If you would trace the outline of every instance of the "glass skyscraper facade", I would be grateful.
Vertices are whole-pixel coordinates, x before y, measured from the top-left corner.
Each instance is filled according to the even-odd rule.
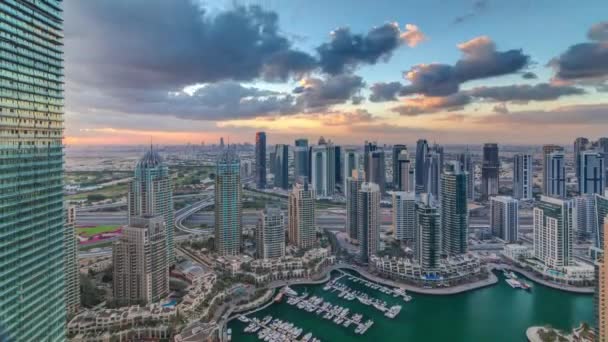
[[[239,255],[241,247],[242,225],[242,192],[240,174],[240,160],[236,153],[232,148],[227,148],[219,157],[216,165],[215,188],[215,241],[217,253],[221,255]]]
[[[8,0],[0,2],[0,261],[0,339],[27,341],[60,341],[65,339],[66,312],[63,267],[64,212],[63,203],[63,56],[62,9],[60,1],[25,1]]]

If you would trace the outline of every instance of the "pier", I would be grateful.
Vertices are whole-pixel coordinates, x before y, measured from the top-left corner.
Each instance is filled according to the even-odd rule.
[[[303,329],[296,326],[292,323],[268,316],[261,320],[256,318],[250,319],[243,315],[237,317],[241,322],[250,324],[243,331],[247,333],[257,333],[258,339],[270,342],[321,342],[321,340],[313,337],[311,332],[305,334],[301,339],[297,339],[303,334]]]

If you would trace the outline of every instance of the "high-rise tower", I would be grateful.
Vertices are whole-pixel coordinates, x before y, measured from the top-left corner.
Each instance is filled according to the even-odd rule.
[[[3,339],[23,341],[52,341],[65,339],[66,320],[63,241],[64,234],[63,179],[63,70],[63,39],[62,2],[55,0],[41,1],[0,1],[0,66],[0,184],[0,271],[0,319]]]
[[[578,185],[580,194],[603,194],[605,185],[605,164],[604,155],[601,153],[593,150],[589,150],[580,153],[578,157],[578,164],[577,168],[578,172]]]
[[[506,242],[511,243],[518,241],[519,218],[518,213],[518,200],[508,196],[495,196],[490,199],[490,227],[493,235]]]
[[[548,187],[549,179],[549,173],[551,168],[550,166],[549,159],[550,155],[554,152],[562,152],[564,151],[563,147],[557,145],[553,145],[549,144],[550,145],[543,145],[542,152],[543,157],[542,166],[543,173],[542,194],[551,196],[548,192],[549,186]]]
[[[274,177],[274,183],[275,187],[281,188],[287,190],[289,185],[288,160],[288,146],[284,144],[278,144],[275,146],[274,161],[274,171],[273,169]]]
[[[521,154],[519,153],[514,155],[513,160],[513,198],[520,200],[529,200],[533,199],[533,162],[532,155],[528,154]]]
[[[448,163],[445,171],[442,175],[441,190],[441,218],[442,240],[442,249],[445,254],[450,255],[457,255],[466,253],[468,244],[468,222],[467,191],[467,173],[462,170],[459,162],[453,161]]]
[[[482,179],[481,195],[483,199],[487,200],[489,197],[497,195],[499,192],[499,172],[500,166],[498,145],[494,143],[485,143],[483,149]]]
[[[358,195],[357,203],[358,207],[358,216],[357,220],[358,228],[358,236],[360,248],[360,258],[362,262],[368,262],[370,257],[378,252],[380,239],[380,201],[381,195],[379,185],[372,183],[366,182],[361,185]]]
[[[71,205],[65,207],[66,213],[64,239],[64,264],[65,286],[65,298],[68,317],[72,316],[78,312],[80,307],[80,279],[78,253],[78,241],[76,237],[75,227],[76,213],[76,207]]]
[[[236,255],[240,253],[241,246],[242,224],[242,192],[240,174],[240,160],[233,148],[229,147],[219,155],[216,165],[215,188],[215,239],[216,251],[221,255]]]
[[[299,181],[297,180],[302,177],[308,177],[309,173],[308,140],[303,138],[295,140],[294,155],[294,162],[295,170],[294,174],[295,178],[295,183]]]
[[[259,213],[257,226],[256,227],[256,236],[257,258],[266,259],[283,257],[285,254],[285,218],[280,208],[266,208]]]
[[[399,157],[402,152],[405,151],[407,152],[407,148],[406,145],[401,144],[397,144],[392,146],[392,183],[393,189],[398,189],[400,183],[400,179],[401,175],[398,171],[398,167]]]
[[[258,189],[265,189],[266,185],[266,133],[265,132],[256,132],[255,159],[256,166],[255,169],[256,185]]]
[[[315,213],[315,191],[308,183],[305,178],[303,182],[294,184],[288,198],[288,222],[289,226],[288,235],[290,243],[300,248],[306,249],[314,247],[316,240]]]

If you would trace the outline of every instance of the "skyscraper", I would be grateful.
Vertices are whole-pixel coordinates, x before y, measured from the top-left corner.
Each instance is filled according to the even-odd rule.
[[[392,185],[393,189],[398,189],[398,188],[400,184],[400,175],[398,171],[398,165],[399,157],[402,151],[406,151],[407,153],[407,149],[406,145],[400,144],[395,144],[397,145],[393,145],[392,150]]]
[[[442,241],[442,249],[445,254],[450,255],[457,255],[466,253],[468,248],[468,222],[467,191],[467,174],[460,168],[460,163],[456,161],[448,162],[445,172],[442,174],[441,191],[441,219]]]
[[[442,172],[442,161],[441,163],[442,155],[431,149],[428,153],[425,159],[425,165],[424,169],[427,173],[427,176],[425,177],[426,183],[424,191],[433,195],[433,197],[440,200],[442,195],[441,190],[442,186],[441,185],[442,180],[441,176]]]
[[[595,267],[596,269],[596,276],[595,305],[598,342],[608,342],[608,257],[605,252],[597,262]],[[603,235],[608,234],[608,220],[602,227]],[[601,247],[604,251],[608,251],[608,240],[606,240]]]
[[[553,145],[549,144],[550,145],[544,145],[542,149],[543,151],[543,162],[542,166],[543,172],[542,195],[551,195],[548,193],[549,185],[548,187],[549,179],[550,166],[549,159],[550,155],[554,152],[564,152],[563,147],[557,145]]]
[[[333,195],[335,190],[335,158],[334,156],[335,150],[331,144],[325,144],[312,147],[311,178],[312,176],[311,183],[318,196],[329,197]]]
[[[305,180],[301,183],[295,183],[288,197],[288,210],[289,216],[288,220],[289,228],[288,235],[290,243],[300,248],[308,249],[313,247],[316,243],[315,210],[315,190],[309,186],[308,182]]]
[[[416,227],[416,195],[414,191],[407,192],[403,191],[394,191],[392,194],[392,205],[393,207],[392,216],[394,235],[395,239],[401,241],[414,241],[414,235]]]
[[[518,200],[508,196],[495,196],[490,199],[490,227],[493,235],[506,242],[511,243],[518,241],[519,218],[518,213]]]
[[[379,251],[380,229],[380,203],[381,195],[379,185],[368,182],[364,182],[359,189],[357,202],[358,206],[358,216],[357,220],[358,226],[358,234],[360,250],[360,260],[365,263],[368,262],[370,256],[374,255]]]
[[[432,195],[424,193],[420,195],[420,201],[416,206],[416,226],[414,242],[414,252],[415,258],[420,264],[424,270],[431,270],[437,268],[441,259],[442,247],[442,238],[441,219],[439,210]]]
[[[545,196],[541,196],[541,199],[534,208],[533,212],[534,250],[534,256],[550,268],[556,268],[570,265],[572,260],[573,238],[572,205],[571,201],[562,199]]]
[[[277,144],[275,148],[274,161],[274,179],[275,187],[281,188],[287,190],[289,185],[289,172],[288,164],[289,160],[288,155],[288,146],[284,144]]]
[[[468,173],[467,184],[467,197],[470,201],[475,199],[475,191],[474,182],[475,180],[474,167],[468,147],[466,151],[458,155],[457,159],[460,163],[463,170]]]
[[[399,155],[397,161],[395,172],[398,178],[398,180],[395,186],[398,191],[403,191],[407,192],[411,191],[415,191],[415,169],[413,164],[409,157],[407,150],[403,150]]]
[[[584,137],[577,137],[574,142],[574,150],[573,148],[574,156],[574,161],[576,177],[578,180],[580,177],[580,172],[581,174],[580,165],[580,159],[581,153],[591,147],[591,145],[589,139]]]
[[[421,139],[417,141],[415,161],[416,161],[415,166],[416,188],[416,192],[419,193],[425,192],[425,189],[427,182],[428,173],[425,167],[426,165],[426,160],[428,152],[428,145],[427,140]]]
[[[344,180],[342,177],[343,177],[342,170],[342,148],[339,146],[335,145],[333,146],[334,150],[334,154],[335,162],[334,164],[335,168],[335,184],[341,186]]]
[[[216,165],[215,188],[215,243],[217,253],[221,255],[239,255],[241,247],[242,223],[242,192],[240,174],[240,161],[234,149],[229,147],[219,155]]]
[[[344,162],[343,169],[344,173],[343,177],[344,181],[343,189],[343,193],[346,194],[348,185],[347,184],[348,178],[352,176],[352,172],[359,169],[359,156],[355,149],[345,149],[344,154]]]
[[[377,142],[365,141],[364,147],[363,162],[363,168],[365,175],[366,179],[364,180],[369,181],[370,179],[370,156],[372,152],[377,150]]]
[[[580,153],[579,152],[577,169],[579,193],[582,194],[601,194],[604,192],[605,182],[604,175],[605,177],[605,161],[602,153],[592,150],[588,150]]]
[[[285,254],[285,221],[284,216],[280,208],[266,208],[259,213],[256,229],[256,236],[257,258],[266,259],[283,257]]]
[[[255,158],[256,160],[256,185],[258,189],[264,189],[266,186],[266,132],[257,132],[256,135]]]
[[[583,241],[591,237],[596,236],[598,227],[597,224],[596,207],[595,203],[596,195],[592,194],[584,194],[574,197],[572,200],[573,208],[572,212],[574,237],[579,241]]]
[[[2,327],[2,337],[9,340],[26,341],[64,340],[65,336],[66,317],[63,266],[64,211],[63,204],[63,61],[62,2],[54,0],[44,1],[0,1],[0,11],[2,36],[0,42],[1,87],[0,104],[0,171],[2,182],[2,198],[0,214],[0,289],[0,320]]]
[[[377,150],[369,153],[369,173],[370,171],[369,181],[378,185],[380,190],[381,194],[384,194],[386,189],[386,176],[385,159],[385,155],[383,150]]]
[[[303,138],[295,140],[294,157],[295,172],[294,172],[296,183],[299,177],[309,177],[309,168],[308,145],[308,140]]]
[[[353,170],[350,177],[347,178],[347,184],[345,189],[346,207],[346,230],[351,240],[358,241],[358,193],[362,184],[365,180],[365,176],[363,170]]]
[[[174,248],[174,221],[173,200],[171,178],[168,167],[163,161],[159,154],[151,147],[140,160],[136,166],[133,180],[129,183],[128,202],[128,222],[131,223],[131,218],[145,216],[162,216],[165,221],[165,230],[168,256],[167,259],[171,264],[175,261]]]
[[[545,158],[546,163],[545,168],[546,172],[545,191],[546,196],[561,198],[566,198],[566,185],[565,162],[565,157],[563,152],[559,151],[555,151],[547,155]]]
[[[68,317],[72,316],[78,312],[80,307],[80,291],[78,251],[78,241],[76,238],[75,226],[76,210],[75,206],[70,205],[65,208],[65,217],[64,244],[64,265],[65,287],[65,298]]]
[[[163,216],[150,216],[146,217],[131,217],[129,225],[122,228],[122,233],[118,241],[114,242],[112,250],[113,272],[113,291],[114,299],[123,305],[146,304],[156,302],[164,298],[169,292],[169,264],[167,258],[165,221]]]
[[[608,216],[608,198],[605,194],[601,195],[595,194],[594,199],[595,213],[596,219],[595,223],[598,229],[594,235],[594,246],[601,249],[604,244],[604,231],[602,228],[606,222],[605,218]]]
[[[519,200],[531,200],[533,197],[533,162],[532,155],[528,154],[515,154],[513,158],[513,197]]]
[[[499,172],[500,166],[498,145],[494,143],[485,143],[483,149],[482,179],[481,195],[483,199],[489,199],[489,197],[497,195],[499,192]]]

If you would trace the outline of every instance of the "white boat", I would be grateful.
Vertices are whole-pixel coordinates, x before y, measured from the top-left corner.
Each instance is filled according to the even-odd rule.
[[[283,292],[290,296],[297,296],[298,294],[297,292],[292,289],[288,286],[286,286],[283,288]]]
[[[513,288],[522,288],[521,283],[518,281],[514,279],[509,278],[509,279],[504,280]]]
[[[244,323],[250,322],[249,321],[249,320],[246,316],[242,315],[239,315],[238,318],[238,320]]]
[[[311,332],[307,333],[302,339],[302,342],[306,342],[310,341],[310,340],[312,337],[312,333]]]

